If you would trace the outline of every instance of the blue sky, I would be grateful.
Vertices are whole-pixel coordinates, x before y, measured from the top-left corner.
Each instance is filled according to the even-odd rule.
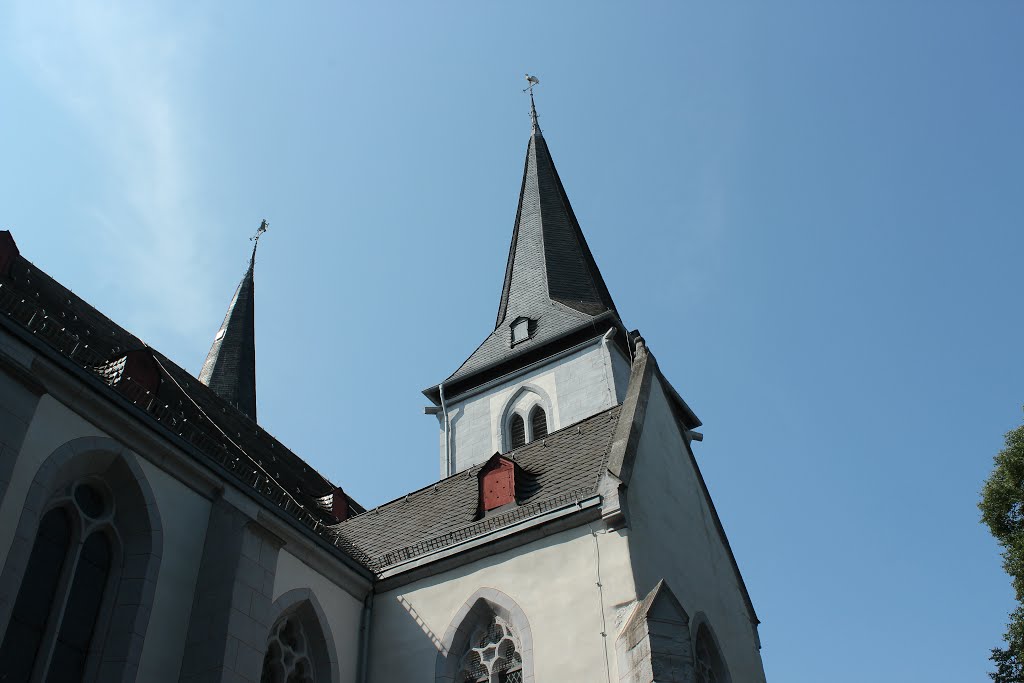
[[[1024,385],[1021,361],[1024,156],[1024,4],[1007,0],[978,2],[484,3],[57,3],[15,0],[0,11],[0,226],[11,229],[25,256],[193,372],[197,373],[247,259],[248,239],[264,216],[272,223],[257,262],[259,409],[263,425],[365,504],[376,505],[435,479],[438,465],[436,420],[421,414],[421,389],[446,378],[488,333],[496,312],[529,129],[522,73],[537,73],[541,125],[587,237],[626,324],[641,329],[664,371],[706,424],[697,454],[762,621],[763,660],[771,681],[982,681],[1012,602],[995,545],[978,521],[977,494],[1006,431],[1021,423]]]

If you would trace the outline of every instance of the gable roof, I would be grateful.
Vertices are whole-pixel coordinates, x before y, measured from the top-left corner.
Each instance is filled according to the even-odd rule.
[[[488,463],[470,468],[417,491],[351,518],[333,527],[334,532],[369,558],[369,566],[378,572],[394,565],[508,525],[512,523],[594,495],[607,466],[608,456],[619,413],[617,406],[513,451],[509,457],[532,478],[530,489],[517,505],[508,509],[502,508],[481,518],[478,507],[479,491],[478,474]]]
[[[542,133],[537,125],[534,111],[534,128],[529,140],[518,206],[496,322],[494,330],[458,369],[445,380],[445,384],[461,381],[481,371],[522,355],[583,328],[594,327],[599,319],[606,318],[621,328],[614,304],[576,218]],[[512,346],[510,324],[521,316],[535,321],[535,330],[529,339]],[[606,325],[596,332],[601,335],[608,329]],[[436,388],[423,392],[432,397]]]
[[[234,294],[226,314],[200,372],[199,381],[209,387],[219,396],[255,422],[257,418],[256,406],[255,328],[254,271],[256,248],[255,244],[248,267]]]
[[[326,525],[336,522],[331,507],[337,488],[301,458],[177,364],[132,335],[19,254],[12,240],[9,248],[0,243],[0,318],[10,330],[78,369],[96,390],[131,401],[139,411],[139,416],[165,431],[168,438],[179,438],[208,458],[210,466],[219,467],[226,478],[251,491],[361,562],[357,551],[337,543],[335,537],[325,532]],[[130,352],[141,350],[152,355],[158,370],[156,392],[149,392],[126,377],[123,382],[112,379],[110,370]],[[342,492],[351,511],[359,513],[365,508]],[[9,231],[0,231],[0,238],[9,238]]]

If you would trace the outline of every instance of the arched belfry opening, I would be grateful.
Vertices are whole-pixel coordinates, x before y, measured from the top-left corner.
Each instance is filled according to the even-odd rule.
[[[553,407],[550,399],[544,390],[532,384],[527,384],[519,388],[508,400],[505,405],[501,422],[502,430],[500,436],[502,453],[510,451],[547,436],[550,430],[550,421]]]

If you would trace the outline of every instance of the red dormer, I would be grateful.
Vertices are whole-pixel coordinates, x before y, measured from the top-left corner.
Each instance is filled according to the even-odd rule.
[[[479,502],[481,511],[485,513],[496,508],[515,502],[516,498],[516,467],[513,461],[496,453],[482,468],[478,474],[479,482]]]

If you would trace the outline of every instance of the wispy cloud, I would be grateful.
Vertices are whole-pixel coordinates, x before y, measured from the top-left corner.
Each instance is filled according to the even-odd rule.
[[[159,10],[151,3],[124,3],[23,0],[13,6],[9,37],[16,57],[39,86],[75,118],[103,157],[100,166],[107,177],[107,192],[94,200],[92,219],[105,255],[115,255],[118,267],[111,269],[108,257],[105,272],[97,266],[96,278],[112,287],[114,281],[131,283],[133,320],[125,321],[147,335],[178,337],[198,332],[197,326],[208,326],[203,270],[197,260],[202,225],[191,198],[194,173],[187,137],[188,113],[183,95],[197,53],[197,33],[176,5]]]

